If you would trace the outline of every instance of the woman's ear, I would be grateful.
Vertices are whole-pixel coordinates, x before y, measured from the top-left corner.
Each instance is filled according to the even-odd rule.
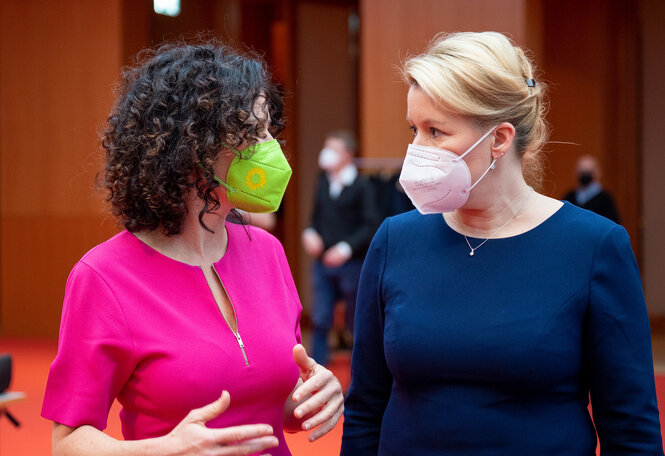
[[[491,146],[491,152],[494,159],[502,158],[504,155],[508,153],[512,145],[515,134],[515,128],[511,123],[503,122],[496,127],[492,136],[493,140]]]

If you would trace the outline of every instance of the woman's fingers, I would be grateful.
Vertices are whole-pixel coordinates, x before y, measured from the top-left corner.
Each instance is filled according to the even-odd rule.
[[[229,393],[224,391],[219,399],[203,407],[191,410],[187,416],[168,434],[169,448],[175,448],[183,454],[238,455],[255,454],[279,445],[279,441],[273,434],[273,427],[267,424],[254,424],[234,426],[225,428],[209,428],[205,426],[207,422],[216,418],[228,408],[230,401]]]
[[[339,420],[344,410],[343,404],[344,400],[340,383],[330,371],[317,365],[315,374],[304,382],[294,393],[295,399],[306,398],[294,411],[296,418],[309,417],[303,423],[303,430],[315,429],[309,436],[309,441],[314,441],[329,432]]]
[[[279,443],[277,437],[273,436],[266,436],[262,437],[259,437],[228,445],[222,446],[217,454],[221,456],[243,456],[260,452],[276,447]]]
[[[343,400],[335,396],[325,403],[322,407],[313,409],[316,411],[303,423],[303,430],[310,430],[333,418],[338,411],[343,409]]]
[[[293,394],[293,399],[299,401],[308,398],[294,410],[295,416],[301,418],[312,411],[322,407],[331,398],[337,396],[343,401],[343,397],[341,385],[337,379],[330,371],[319,365],[317,365],[315,374],[304,382]]]
[[[317,364],[313,367],[311,376],[309,378],[305,378],[303,382],[294,392],[292,396],[294,401],[298,402],[323,389],[330,384],[335,385],[339,385],[339,389],[341,394],[341,386],[336,378],[331,372],[322,366]],[[305,415],[303,414],[299,416],[295,415],[299,417]]]
[[[334,384],[330,386],[327,386],[316,391],[304,401],[295,408],[294,413],[295,418],[302,418],[324,407],[331,399],[335,397],[335,391]]]
[[[252,424],[250,425],[242,425],[216,429],[208,429],[216,443],[223,445],[229,445],[257,438],[266,437],[273,437],[277,442],[277,438],[273,434],[273,427],[267,424]]]
[[[222,414],[228,407],[230,403],[230,396],[227,391],[223,391],[220,397],[215,401],[200,408],[191,410],[182,423],[195,423],[204,424]]]
[[[307,438],[312,442],[323,436],[332,430],[338,422],[341,417],[343,413],[344,409],[343,402],[335,411],[331,418],[324,422],[311,433]]]
[[[303,380],[307,380],[315,371],[317,364],[312,358],[308,356],[306,350],[302,344],[296,344],[293,348],[293,357],[300,370],[300,376]]]

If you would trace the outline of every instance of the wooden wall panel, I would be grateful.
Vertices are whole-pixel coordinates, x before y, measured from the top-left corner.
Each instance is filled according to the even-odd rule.
[[[550,164],[546,189],[552,195],[562,196],[566,191],[575,186],[576,180],[574,172],[576,158],[584,153],[598,156],[602,166],[604,160],[603,153],[605,135],[602,123],[609,81],[605,76],[609,69],[608,50],[603,41],[606,37],[606,25],[610,13],[606,11],[596,11],[596,20],[586,21],[570,15],[567,8],[556,5],[545,5],[545,37],[544,62],[545,78],[549,85],[550,109],[548,117],[552,127],[551,136],[552,143],[548,148]],[[584,9],[581,4],[579,16],[586,17]],[[573,144],[558,144],[558,142],[569,142]]]
[[[552,143],[548,148],[549,165],[545,190],[554,197],[561,197],[575,185],[575,162],[580,155],[589,154],[597,157],[603,169],[602,185],[614,195],[624,225],[632,238],[635,254],[640,259],[640,157],[638,129],[638,87],[639,61],[637,11],[624,2],[562,0],[544,3],[544,49],[543,64],[546,80],[550,81],[550,111],[548,117],[552,127]],[[575,145],[559,144],[555,141],[571,142]]]
[[[297,209],[300,215],[299,224],[293,240],[300,246],[299,234],[310,222],[316,178],[319,171],[317,160],[326,134],[333,130],[343,129],[356,130],[357,122],[357,71],[348,30],[349,13],[353,10],[348,6],[325,2],[303,1],[297,6],[297,67],[295,71],[297,82],[294,99],[287,99],[287,103],[295,101],[297,114],[297,159],[292,180],[297,182],[299,197]],[[307,313],[309,309],[311,259],[300,249],[300,255],[292,267],[297,264],[296,280],[300,296]],[[287,143],[287,153],[291,151]]]
[[[98,133],[109,111],[112,100],[112,88],[119,71],[121,55],[121,9],[119,0],[92,2],[84,0],[63,0],[56,2],[45,0],[3,0],[0,13],[0,244],[2,259],[0,266],[0,336],[54,337],[57,333],[65,279],[73,263],[82,253],[115,231],[107,217],[102,197],[93,191],[93,180],[100,163]]]
[[[408,56],[424,51],[429,41],[439,32],[472,31],[494,30],[511,35],[518,43],[527,45],[526,0],[507,0],[498,2],[494,0],[420,0],[416,2],[397,0],[360,0],[361,45],[360,70],[360,109],[361,150],[364,157],[402,157],[412,136],[405,120],[407,87],[402,81],[396,67]]]
[[[2,330],[0,336],[22,338],[53,338],[57,337],[66,280],[71,269],[79,258],[88,250],[117,231],[114,221],[110,217],[33,215],[25,216],[12,215],[5,217],[0,221],[2,258],[0,265],[2,272]]]
[[[663,125],[665,117],[665,85],[662,78],[665,73],[665,14],[665,3],[661,0],[642,0],[641,5],[641,57],[643,61],[640,98],[642,110],[638,116],[640,123],[642,156],[641,171],[643,236],[642,243],[642,268],[646,297],[650,313],[660,315],[658,327],[661,332],[665,332],[665,237],[663,236],[665,224],[665,193],[664,188],[665,164],[665,156],[663,144]]]

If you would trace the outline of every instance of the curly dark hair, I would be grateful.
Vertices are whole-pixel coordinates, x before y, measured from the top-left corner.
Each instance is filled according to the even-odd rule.
[[[218,208],[220,204],[212,191],[219,185],[213,178],[212,166],[222,153],[231,153],[242,144],[254,144],[266,129],[275,137],[283,128],[281,91],[273,82],[261,58],[253,53],[241,53],[219,42],[209,41],[202,44],[173,43],[139,53],[136,66],[124,69],[116,103],[108,118],[102,141],[106,154],[104,185],[107,189],[113,215],[131,232],[160,229],[167,235],[180,235],[187,210],[185,198],[195,186],[205,205],[199,216],[200,223],[207,229],[203,221],[204,214]],[[266,119],[249,120],[256,101],[264,97],[271,124],[265,125]]]

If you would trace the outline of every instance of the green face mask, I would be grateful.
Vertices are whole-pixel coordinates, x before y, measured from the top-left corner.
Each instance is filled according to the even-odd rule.
[[[227,173],[226,182],[222,181],[218,176],[212,177],[227,190],[227,199],[236,208],[244,211],[258,213],[275,212],[279,207],[291,175],[292,171],[277,141],[273,140],[251,146],[239,152],[233,159]]]

